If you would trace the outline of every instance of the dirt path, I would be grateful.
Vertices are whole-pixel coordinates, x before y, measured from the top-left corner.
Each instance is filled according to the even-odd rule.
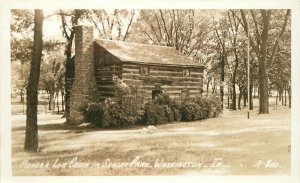
[[[128,130],[91,130],[81,126],[76,129],[71,129],[63,125],[64,120],[57,116],[47,115],[39,116],[39,138],[42,149],[39,154],[31,154],[23,152],[25,116],[13,116],[12,142],[13,170],[13,175],[190,175],[198,174],[221,175],[255,175],[290,174],[290,110],[285,107],[281,107],[276,110],[271,109],[270,115],[257,115],[256,111],[252,111],[250,120],[246,119],[246,111],[225,111],[220,117],[196,122],[187,123],[181,122],[156,126],[157,130],[150,134],[143,132],[142,127]],[[49,167],[40,168],[32,167],[42,163],[49,163]],[[66,168],[59,168],[55,165],[66,163]],[[125,167],[113,167],[108,166],[121,166],[121,162]],[[75,167],[75,163],[79,164],[83,167]],[[132,165],[124,165],[130,163]]]

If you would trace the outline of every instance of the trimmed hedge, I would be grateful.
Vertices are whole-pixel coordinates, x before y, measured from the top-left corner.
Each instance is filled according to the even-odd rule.
[[[143,110],[139,108],[139,104],[138,106],[136,99],[135,101],[135,97],[123,97],[123,99],[115,103],[109,103],[108,105],[107,114],[110,116],[107,116],[107,120],[103,126],[101,127],[116,128],[127,128],[132,127],[140,120],[142,115],[143,115]]]
[[[189,98],[185,98],[182,103],[180,110],[182,117],[181,121],[192,121],[216,117],[222,112],[221,105],[221,101],[215,97],[202,97],[196,96],[198,97]]]
[[[221,108],[221,104],[220,100],[214,97],[213,98],[201,97],[185,97],[180,103],[176,100],[172,99],[166,94],[163,94],[155,100],[149,102],[145,105],[144,114],[142,118],[141,124],[148,125],[150,124],[153,125],[166,123],[174,121],[194,121],[213,117],[217,117],[222,111]]]
[[[146,125],[153,125],[167,123],[174,121],[180,121],[181,117],[179,109],[180,105],[179,103],[172,99],[167,95],[166,94],[162,94],[153,101],[151,101],[145,104],[144,113],[143,118],[142,116],[141,124]]]
[[[82,107],[81,110],[86,121],[90,123],[94,124],[97,126],[102,127],[102,126],[104,123],[106,117],[107,109],[106,105],[103,102],[101,103],[90,102]]]
[[[118,101],[108,100],[105,102],[93,103],[89,103],[83,107],[82,112],[84,117],[87,122],[94,124],[99,127],[106,128],[127,128],[132,127],[140,120],[142,115],[143,115],[143,110],[139,108],[134,97],[123,97],[123,99]]]
[[[219,99],[215,97],[187,97],[182,99],[181,101],[177,99],[171,99],[167,94],[162,94],[156,99],[141,105],[141,100],[133,95],[125,96],[116,100],[107,100],[106,102],[96,103],[89,103],[83,107],[83,114],[87,122],[92,123],[99,127],[106,128],[127,128],[132,127],[138,124],[143,125],[153,125],[169,123],[175,121],[193,121],[216,117],[222,112],[221,107],[221,103]]]

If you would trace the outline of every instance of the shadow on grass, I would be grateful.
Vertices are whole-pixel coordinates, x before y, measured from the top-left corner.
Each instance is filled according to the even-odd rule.
[[[83,132],[92,131],[98,131],[102,129],[98,128],[93,128],[86,126],[66,125],[68,124],[62,123],[56,123],[52,124],[44,124],[38,125],[38,130],[46,131],[59,130],[66,130],[79,131],[80,134],[80,131],[85,131]],[[13,132],[20,131],[25,131],[26,127],[24,126],[21,126],[17,127],[13,127],[12,130]]]
[[[145,125],[137,124],[135,126],[127,128],[113,128],[115,127],[107,128],[101,128],[96,126],[90,125],[92,126],[86,125],[79,126],[77,125],[69,125],[65,123],[54,123],[50,124],[38,124],[38,130],[45,131],[64,130],[70,130],[75,132],[76,133],[86,132],[103,131],[116,131],[121,132],[119,131],[124,131],[124,133],[128,133],[125,131],[130,130],[137,130],[141,129],[146,126]],[[26,126],[15,126],[17,127],[12,127],[12,132],[24,131],[26,130]],[[164,125],[166,124],[162,124],[160,125]],[[158,125],[156,126],[161,126],[159,125]]]

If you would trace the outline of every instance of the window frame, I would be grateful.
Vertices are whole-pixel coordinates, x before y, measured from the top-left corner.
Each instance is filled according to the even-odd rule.
[[[150,67],[147,65],[142,65],[140,68],[140,75],[145,76],[149,76],[150,74]],[[143,69],[147,68],[146,69],[146,70]],[[144,72],[145,71],[147,72]]]
[[[190,68],[184,68],[182,69],[182,75],[183,77],[191,77],[191,71],[190,71]],[[188,73],[186,74],[186,73]],[[186,72],[187,71],[187,72]]]

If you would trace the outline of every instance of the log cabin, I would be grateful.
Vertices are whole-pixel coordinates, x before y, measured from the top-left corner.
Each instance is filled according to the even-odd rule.
[[[166,93],[173,98],[188,94],[193,96],[202,94],[203,65],[182,55],[172,47],[152,45],[118,41],[104,40],[95,40],[94,48],[97,84],[100,97],[114,97],[114,89],[112,80],[113,76],[116,76],[129,85],[139,84],[142,89],[146,92],[146,98],[155,98],[160,93]]]
[[[68,81],[72,81],[69,88],[71,93],[70,106],[70,115],[71,121],[78,121],[82,120],[78,111],[81,105],[85,102],[102,100],[106,98],[115,96],[114,78],[118,78],[127,85],[139,85],[145,94],[144,98],[153,99],[161,93],[165,93],[174,98],[184,95],[194,96],[202,94],[203,78],[203,74],[204,66],[200,63],[185,56],[180,53],[172,47],[128,42],[99,39],[94,39],[93,28],[88,26],[77,26],[75,29],[75,65],[74,78],[67,78]]]

